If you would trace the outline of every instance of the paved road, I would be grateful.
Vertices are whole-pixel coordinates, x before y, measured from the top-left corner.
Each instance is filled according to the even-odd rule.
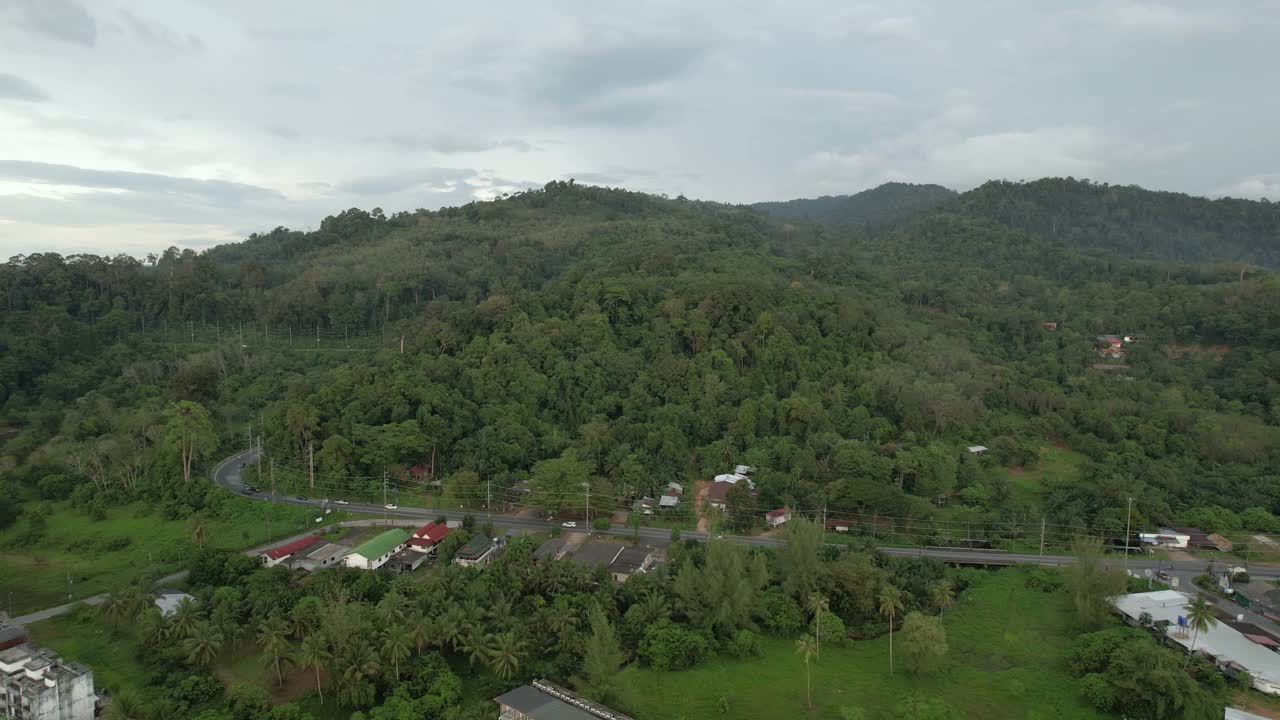
[[[1015,553],[981,550],[925,547],[921,548],[881,547],[881,552],[896,556],[927,556],[954,563],[999,565],[1032,564],[1059,566],[1070,564],[1075,559],[1070,556]],[[428,520],[442,516],[459,521],[466,515],[480,516],[473,511],[438,510],[400,506],[397,510],[386,510],[382,505],[355,502],[339,507],[353,512],[384,515],[393,519]],[[226,459],[215,468],[212,475],[215,482],[236,492],[243,490],[240,463],[245,463],[247,470],[255,456],[254,451],[245,451]],[[1186,574],[1192,575],[1202,573],[1207,563],[1203,560],[1170,561],[1144,558],[1131,558],[1127,568],[1136,571],[1164,569]],[[508,515],[492,515],[494,528],[536,530],[547,530],[554,524],[546,520]],[[779,547],[785,544],[781,539],[750,536],[725,536],[726,541],[755,546]],[[670,538],[670,531],[662,528],[641,528],[639,534],[645,541],[666,543]],[[1256,564],[1250,568],[1251,576],[1261,578],[1280,578],[1280,566],[1261,566]],[[299,500],[292,496],[276,495],[274,502],[320,507],[324,501],[317,499]],[[635,531],[631,528],[615,525],[606,531],[592,531],[628,537]],[[682,531],[681,537],[706,540],[706,533],[695,531]],[[260,493],[248,496],[262,501],[272,499],[269,495]],[[1118,556],[1109,561],[1113,567],[1120,567],[1124,559]],[[1237,563],[1213,563],[1216,568],[1223,570]]]
[[[86,598],[82,600],[50,608],[14,618],[10,622],[24,625],[48,619],[68,612],[78,604],[97,605],[105,601],[108,595],[104,593]],[[154,583],[154,587],[160,588],[184,581],[189,572],[185,570],[161,578]]]

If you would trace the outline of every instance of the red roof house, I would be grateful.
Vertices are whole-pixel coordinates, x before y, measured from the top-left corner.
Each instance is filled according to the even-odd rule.
[[[766,512],[766,523],[771,527],[775,527],[785,523],[791,518],[791,511],[787,508],[780,508]]]
[[[431,522],[419,528],[408,541],[409,546],[420,552],[428,552],[452,532],[450,528],[444,523]]]
[[[304,537],[265,551],[262,555],[264,563],[268,566],[273,566],[296,554],[298,554],[316,544],[320,542],[320,537],[309,535]]]

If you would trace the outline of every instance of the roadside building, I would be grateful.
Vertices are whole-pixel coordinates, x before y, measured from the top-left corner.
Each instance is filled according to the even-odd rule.
[[[411,549],[420,553],[430,553],[438,546],[441,541],[451,533],[452,529],[447,524],[433,521],[417,529],[408,542]]]
[[[645,515],[652,515],[655,509],[658,505],[658,500],[647,496],[636,500],[632,506],[632,511]]]
[[[678,506],[681,499],[680,495],[667,493],[662,495],[659,499],[659,509],[672,509]]]
[[[347,567],[366,570],[374,570],[380,568],[394,555],[405,547],[410,537],[409,533],[402,529],[397,528],[385,531],[356,547],[342,559]]]
[[[265,566],[272,567],[285,562],[296,555],[303,553],[322,540],[316,535],[309,535],[264,551],[261,556]]]
[[[551,538],[540,545],[532,554],[531,559],[533,563],[538,564],[555,561],[560,559],[564,556],[566,543],[565,538]]]
[[[1217,533],[1208,533],[1198,528],[1188,527],[1172,528],[1173,532],[1188,536],[1187,546],[1192,548],[1210,550],[1217,550],[1223,552],[1230,551],[1233,547],[1233,543]]]
[[[988,448],[986,446],[978,445],[971,446],[967,446],[966,449],[969,454],[974,455],[980,455],[988,452]]]
[[[8,717],[14,720],[93,720],[96,712],[96,700],[92,671],[81,665],[65,662],[51,650],[24,643],[0,651],[0,717]]]
[[[616,582],[624,582],[632,575],[639,573],[646,573],[654,562],[655,549],[649,546],[637,545],[623,548],[608,565],[609,571]]]
[[[25,627],[21,625],[12,623],[6,620],[0,620],[0,650],[4,650],[27,642],[30,638],[29,633]]]
[[[727,505],[727,498],[729,490],[734,487],[734,483],[724,482],[713,482],[707,492],[707,503],[713,508],[719,510],[724,510]]]
[[[767,512],[765,516],[766,524],[770,527],[777,527],[788,522],[791,518],[791,510],[787,508],[780,508]]]
[[[536,680],[531,684],[518,687],[493,699],[499,706],[498,720],[632,720],[629,716],[584,698],[562,687],[544,680]]]
[[[1280,656],[1270,650],[1265,643],[1255,642],[1227,623],[1219,622],[1212,627],[1194,636],[1194,651],[1207,657],[1224,673],[1234,677],[1247,672],[1255,689],[1270,695],[1280,695]],[[1186,625],[1187,608],[1191,602],[1191,596],[1172,590],[1165,590],[1116,596],[1109,600],[1117,611],[1130,625],[1139,625],[1145,612],[1156,626],[1152,628],[1166,643],[1188,651],[1193,643],[1193,633]]]
[[[609,567],[622,551],[625,546],[618,544],[599,541],[589,541],[581,545],[576,552],[569,556],[575,563],[591,569],[597,566]]]
[[[1174,548],[1187,548],[1191,536],[1166,527],[1154,532],[1139,532],[1138,539],[1140,544],[1157,547]]]
[[[498,540],[492,540],[481,533],[477,533],[461,548],[455,553],[454,563],[466,567],[478,567],[486,565],[491,561],[498,551],[499,545]]]
[[[407,574],[417,570],[435,557],[430,554],[417,552],[411,547],[407,547],[392,556],[383,566],[383,570],[396,574]]]
[[[332,543],[325,543],[317,547],[314,547],[304,555],[294,557],[290,562],[291,567],[309,572],[313,572],[323,568],[338,565],[351,549],[345,546]]]

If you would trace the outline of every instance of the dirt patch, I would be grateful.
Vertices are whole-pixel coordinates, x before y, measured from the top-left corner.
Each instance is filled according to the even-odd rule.
[[[284,684],[277,688],[273,681],[269,688],[272,703],[277,705],[295,701],[315,691],[316,676],[313,669],[296,668],[284,675]],[[323,686],[327,678],[327,673],[321,670],[321,681]],[[402,663],[402,672],[405,665]]]
[[[709,520],[706,515],[706,499],[712,482],[708,480],[700,480],[695,482],[694,487],[695,490],[694,494],[695,510],[698,516],[697,531],[705,533],[709,532]]]
[[[1231,706],[1257,715],[1266,718],[1270,718],[1274,720],[1280,720],[1280,710],[1278,710],[1272,705],[1264,704],[1252,695],[1244,692],[1237,692],[1232,699]]]
[[[1168,550],[1167,555],[1169,560],[1183,561],[1186,560],[1195,560],[1196,558],[1187,552],[1178,550]]]
[[[1066,450],[1068,448],[1065,442],[1059,438],[1050,438],[1050,444],[1056,448]]]
[[[1024,467],[1019,466],[1015,466],[1008,468],[1008,472],[1013,475],[1021,475],[1025,473]]]
[[[542,515],[542,511],[540,509],[533,507],[522,507],[514,513],[516,517],[526,518],[541,519]]]
[[[1171,359],[1179,359],[1188,354],[1210,354],[1214,355],[1216,359],[1221,360],[1226,354],[1230,352],[1231,348],[1226,345],[1212,345],[1208,346],[1194,345],[1166,345],[1166,352]]]

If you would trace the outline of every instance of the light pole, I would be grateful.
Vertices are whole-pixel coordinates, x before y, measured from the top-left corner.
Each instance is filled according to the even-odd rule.
[[[1126,576],[1129,574],[1127,569],[1129,557],[1130,538],[1131,516],[1133,498],[1129,496],[1127,513],[1125,539],[1125,545],[1124,568]]]

